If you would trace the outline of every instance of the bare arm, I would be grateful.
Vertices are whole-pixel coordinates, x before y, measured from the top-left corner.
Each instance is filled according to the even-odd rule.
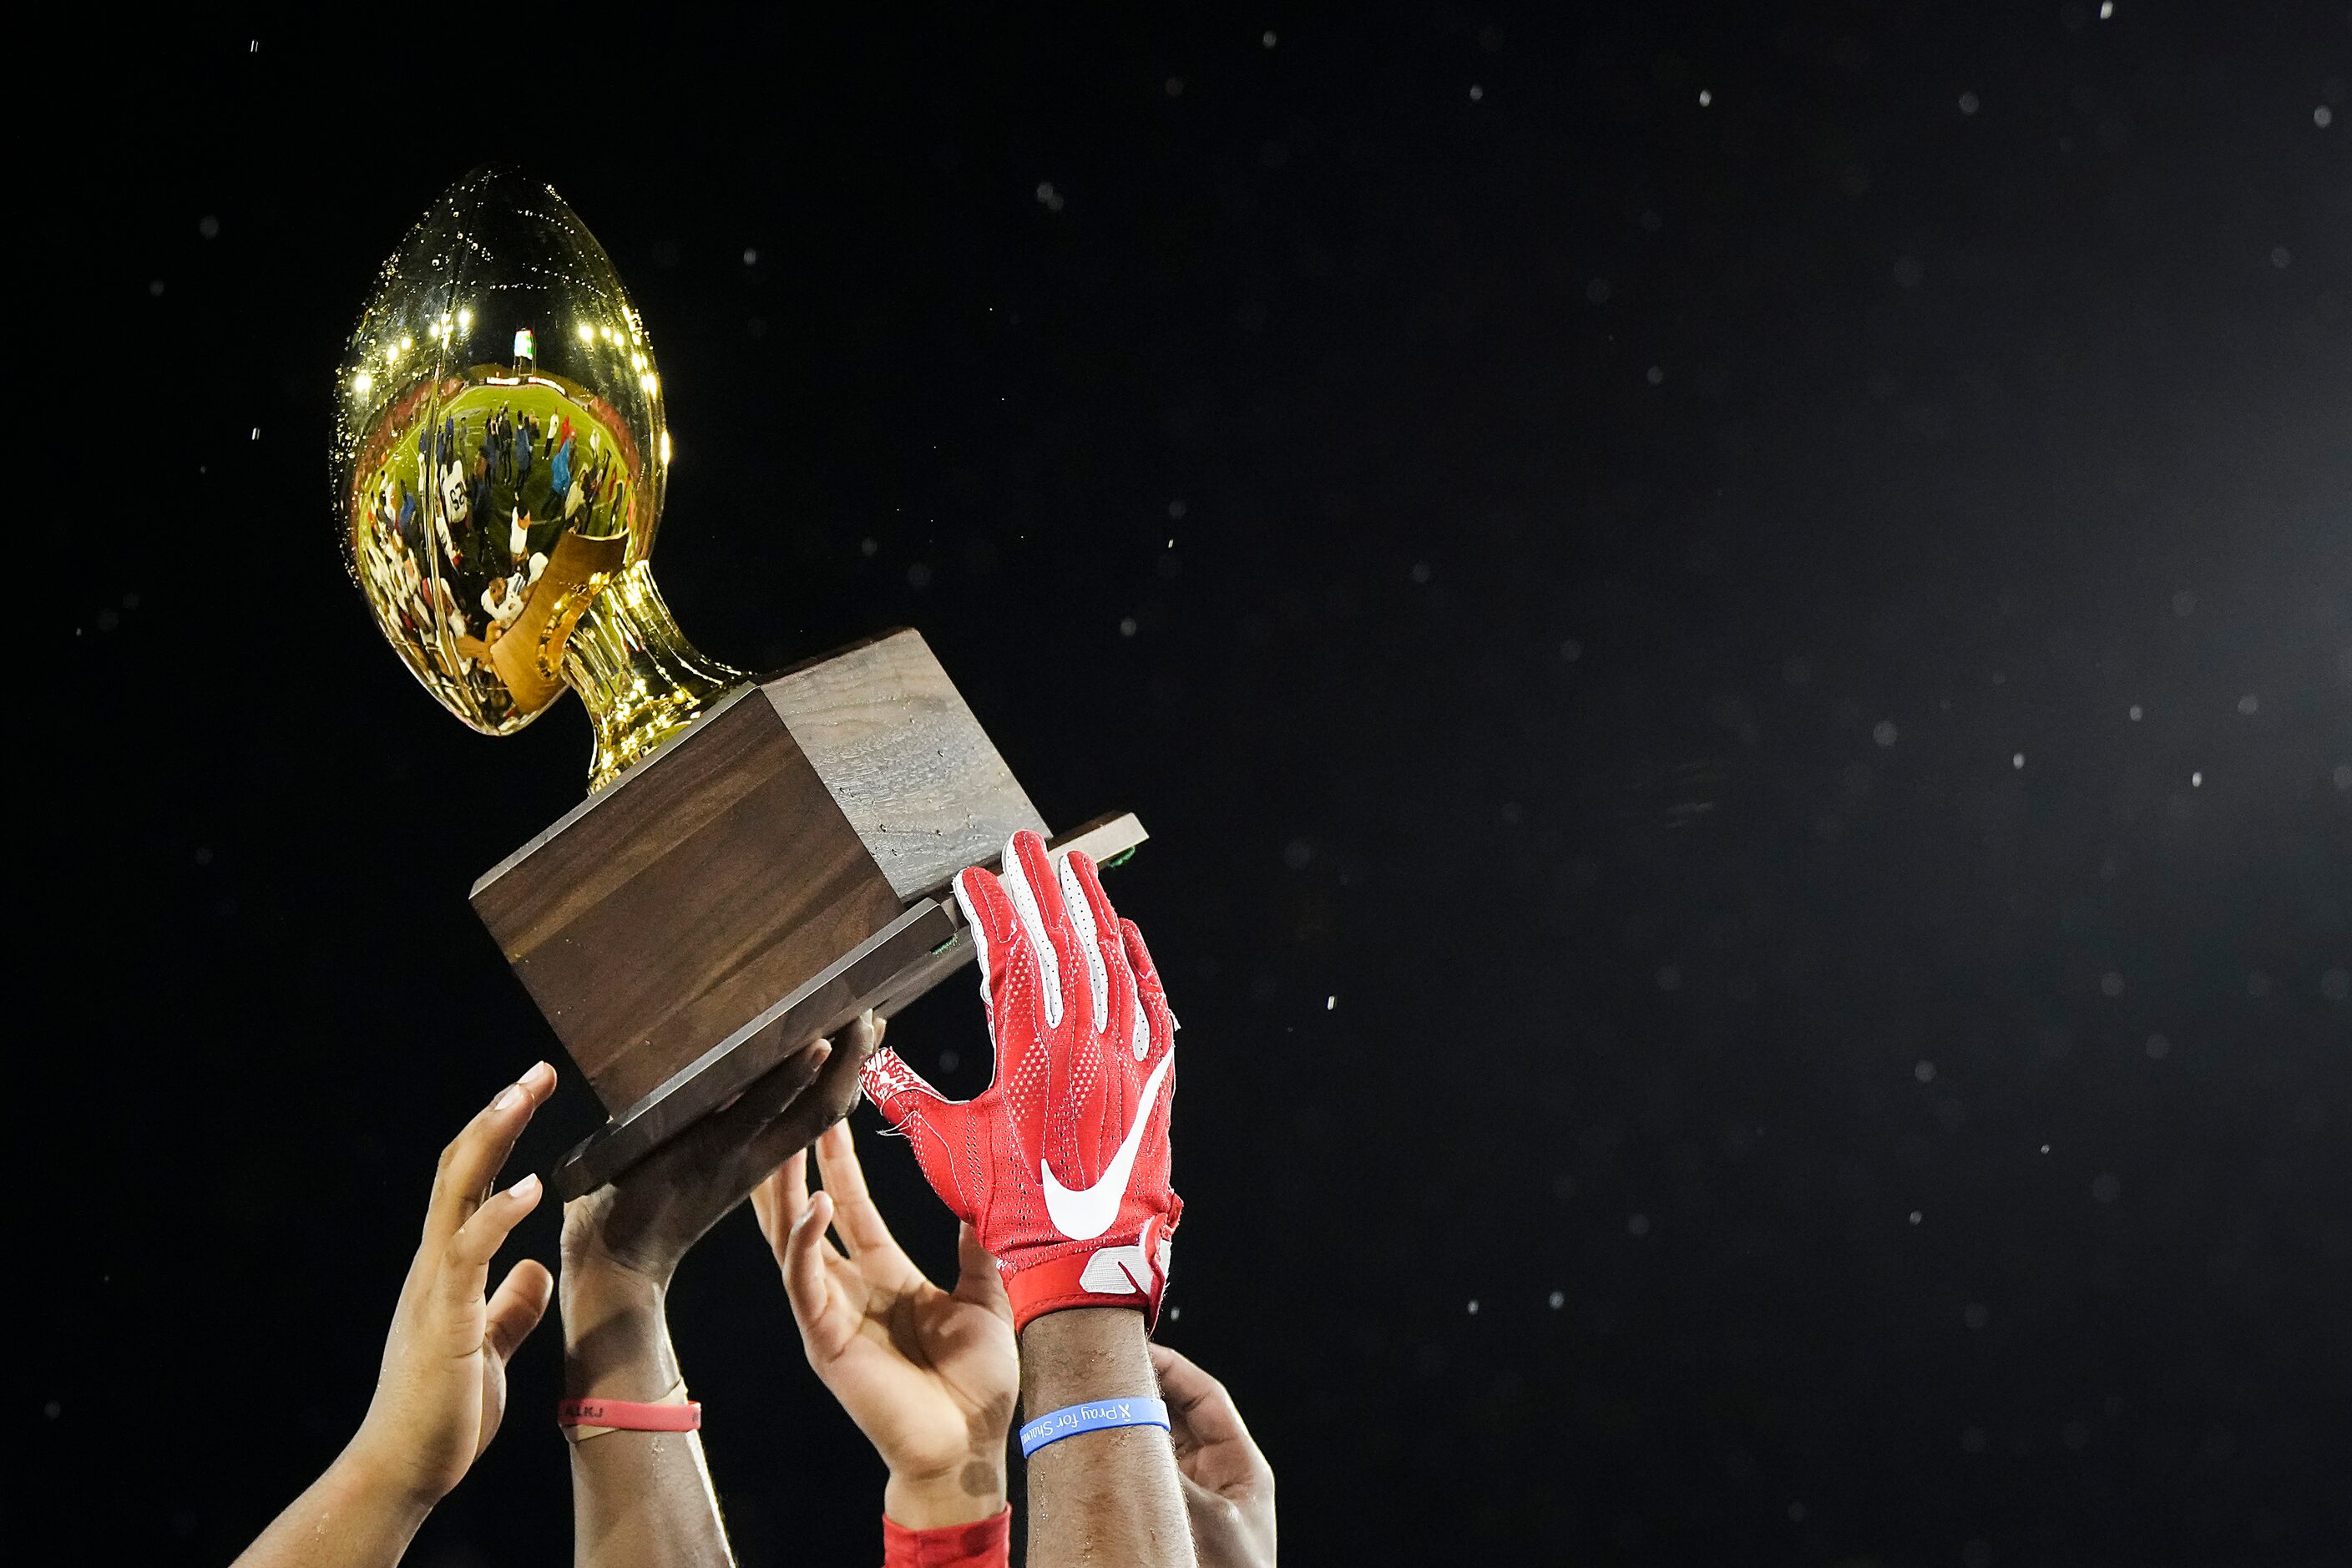
[[[1272,1468],[1252,1437],[1225,1386],[1179,1352],[1156,1342],[1149,1349],[1171,1416],[1172,1439],[1201,1568],[1275,1568],[1276,1559],[1276,1481]]]
[[[372,1568],[397,1563],[432,1507],[406,1495],[348,1449],[237,1558],[236,1568]]]
[[[1136,1426],[1081,1434],[1042,1448],[1028,1460],[1029,1561],[1039,1568],[1100,1563],[1191,1568],[1196,1560],[1170,1436],[1155,1426]],[[1055,1312],[1034,1319],[1021,1334],[1024,1411],[1030,1418],[1075,1405],[1128,1396],[1158,1397],[1140,1311],[1111,1308],[1087,1308]]]
[[[845,1030],[838,1050],[822,1041],[775,1067],[729,1107],[661,1149],[618,1181],[566,1205],[562,1301],[565,1327],[567,1398],[597,1396],[640,1403],[660,1401],[677,1385],[681,1373],[667,1333],[665,1305],[669,1282],[685,1252],[776,1167],[845,1113],[857,1093],[857,1072],[875,1038],[870,1017]],[[645,1568],[656,1564],[718,1568],[733,1563],[698,1435],[614,1430],[572,1444],[576,1563],[583,1568]]]
[[[664,1433],[614,1430],[572,1444],[576,1563],[582,1564],[732,1563],[698,1432]],[[565,1397],[649,1402],[660,1400],[679,1384],[680,1373],[667,1328],[664,1288],[616,1267],[573,1266],[564,1271]]]

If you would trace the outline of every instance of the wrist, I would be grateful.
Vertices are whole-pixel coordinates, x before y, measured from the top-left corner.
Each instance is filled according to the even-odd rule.
[[[328,1468],[318,1485],[335,1511],[373,1519],[404,1537],[415,1532],[444,1494],[443,1489],[415,1473],[414,1466],[404,1462],[397,1444],[379,1441],[366,1423]]]
[[[1024,1408],[1030,1418],[1077,1402],[1130,1395],[1157,1395],[1158,1384],[1150,1365],[1142,1310],[1118,1307],[1086,1307],[1051,1312],[1032,1320],[1020,1333]]]
[[[568,1399],[598,1397],[646,1403],[664,1397],[680,1377],[667,1330],[666,1292],[660,1285],[617,1264],[570,1263],[564,1271],[561,1291],[565,1361],[563,1388]]]
[[[594,1223],[579,1224],[567,1211],[567,1226],[561,1243],[562,1277],[567,1284],[576,1281],[583,1287],[621,1293],[646,1290],[658,1294],[665,1292],[674,1269],[675,1259],[667,1267],[628,1259],[607,1246],[602,1226]]]
[[[575,1316],[594,1321],[626,1315],[662,1316],[666,1306],[667,1284],[610,1258],[600,1251],[585,1249],[566,1251],[558,1289],[568,1329]]]
[[[928,1530],[982,1522],[998,1516],[1006,1507],[1007,1490],[1004,1452],[1001,1444],[991,1453],[972,1452],[959,1462],[932,1472],[892,1467],[886,1485],[885,1511],[887,1520],[908,1530]]]

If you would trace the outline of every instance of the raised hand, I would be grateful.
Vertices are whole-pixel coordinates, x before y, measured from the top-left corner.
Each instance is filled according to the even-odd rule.
[[[534,1174],[496,1192],[494,1183],[521,1131],[555,1087],[555,1071],[542,1061],[498,1095],[446,1148],[439,1160],[421,1241],[400,1291],[371,1405],[357,1434],[325,1474],[279,1516],[237,1561],[247,1568],[394,1563],[430,1509],[456,1486],[498,1431],[506,1410],[506,1363],[547,1310],[553,1282],[543,1264],[522,1259],[486,1298],[489,1262],[516,1225],[537,1205],[543,1189]]]
[[[760,1223],[779,1262],[810,1364],[882,1456],[889,1470],[885,1513],[898,1525],[918,1530],[990,1520],[1004,1509],[1006,1436],[1018,1391],[1019,1366],[1009,1301],[996,1265],[968,1224],[961,1229],[959,1276],[951,1292],[927,1280],[898,1247],[867,1192],[849,1126],[844,1121],[825,1132],[814,1147],[824,1190],[812,1196],[807,1188],[805,1155],[796,1155],[751,1194]],[[840,1247],[824,1238],[829,1225]]]
[[[1150,1354],[1171,1416],[1171,1435],[1194,1542],[1202,1568],[1275,1568],[1276,1539],[1274,1474],[1223,1385],[1183,1355],[1163,1345],[1152,1344]]]
[[[567,1396],[641,1403],[679,1399],[683,1378],[667,1327],[666,1293],[681,1257],[756,1184],[845,1113],[857,1093],[857,1070],[877,1035],[870,1017],[779,1063],[730,1105],[667,1144],[613,1183],[566,1205],[562,1289]],[[624,1431],[608,1432],[572,1446],[575,1561],[585,1568],[631,1568],[648,1563],[731,1563],[732,1560],[698,1434]]]
[[[845,1114],[858,1094],[858,1072],[879,1033],[870,1014],[852,1022],[838,1044],[821,1040],[776,1065],[729,1106],[658,1150],[615,1182],[575,1200],[566,1206],[562,1253],[569,1270],[614,1267],[664,1287],[685,1252],[779,1164]]]
[[[420,1246],[405,1279],[384,1351],[374,1396],[353,1446],[374,1468],[397,1479],[417,1500],[430,1505],[452,1489],[497,1432],[505,1410],[507,1361],[547,1310],[553,1282],[545,1266],[532,1258],[517,1262],[493,1293],[485,1299],[489,1262],[512,1228],[536,1207],[543,1193],[539,1176],[528,1174],[502,1192],[493,1192],[495,1179],[524,1127],[555,1087],[555,1070],[541,1061],[479,1112],[441,1155]]]
[[[1173,1017],[1139,931],[1112,910],[1090,858],[1073,851],[1055,868],[1037,834],[1019,832],[1007,847],[998,876],[975,867],[959,876],[955,891],[974,935],[996,1067],[991,1088],[969,1102],[949,1102],[887,1047],[868,1058],[865,1089],[893,1125],[908,1133],[930,1184],[1003,1265],[1017,1328],[1045,1313],[1080,1307],[1129,1307],[1155,1316],[1166,1278],[1170,1241],[1183,1207],[1170,1185]]]

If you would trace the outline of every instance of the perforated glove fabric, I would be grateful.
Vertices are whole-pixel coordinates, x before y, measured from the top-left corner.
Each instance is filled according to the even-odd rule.
[[[1074,850],[1055,864],[1035,833],[1014,834],[996,874],[976,867],[959,875],[954,893],[973,932],[995,1065],[990,1088],[969,1101],[949,1101],[887,1047],[873,1053],[863,1068],[863,1087],[889,1123],[909,1138],[927,1180],[998,1261],[1013,1307],[1016,1331],[1045,1312],[1087,1306],[1134,1307],[1154,1322],[1168,1278],[1170,1244],[1183,1207],[1170,1181],[1175,1019],[1139,930],[1115,912],[1090,858]]]

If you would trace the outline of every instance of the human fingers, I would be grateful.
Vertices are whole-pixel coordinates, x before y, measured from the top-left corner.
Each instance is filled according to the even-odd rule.
[[[711,1143],[720,1148],[741,1149],[814,1081],[832,1051],[832,1042],[821,1038],[793,1052],[765,1070],[728,1106],[707,1121]]]
[[[961,1301],[983,1308],[1010,1323],[1013,1316],[1003,1273],[994,1258],[982,1246],[973,1225],[963,1221],[959,1229],[959,1276],[951,1296]]]
[[[789,1301],[812,1362],[829,1361],[840,1353],[850,1329],[833,1310],[833,1293],[827,1268],[825,1231],[834,1212],[828,1194],[820,1191],[810,1197],[806,1206],[788,1234],[783,1254],[783,1272]]]
[[[552,1298],[553,1278],[544,1265],[528,1258],[518,1262],[490,1297],[485,1311],[485,1341],[501,1362],[509,1360],[521,1343],[541,1320]]]
[[[895,1241],[871,1197],[856,1152],[851,1127],[845,1120],[826,1130],[814,1145],[825,1191],[832,1194],[835,1214],[832,1224],[846,1253],[853,1258],[864,1251],[895,1248]]]
[[[425,1227],[426,1242],[444,1241],[464,1225],[487,1196],[498,1173],[534,1111],[553,1092],[555,1070],[542,1060],[498,1094],[443,1151],[438,1163]]]
[[[780,1267],[784,1261],[787,1237],[808,1204],[805,1152],[793,1154],[751,1191],[751,1197],[756,1220]]]
[[[818,1042],[824,1051],[812,1081],[753,1134],[746,1150],[749,1170],[762,1175],[791,1154],[806,1149],[823,1131],[845,1116],[859,1096],[859,1071],[871,1047],[871,1032],[860,1019],[838,1033],[835,1040]]]
[[[481,1304],[489,1261],[516,1225],[535,1208],[544,1193],[539,1175],[531,1173],[486,1200],[449,1239],[442,1253],[438,1281],[443,1307],[453,1310],[470,1310]]]
[[[1258,1453],[1237,1408],[1223,1384],[1180,1352],[1154,1342],[1148,1346],[1171,1421],[1171,1434],[1180,1450],[1233,1444],[1244,1445],[1254,1457]]]

